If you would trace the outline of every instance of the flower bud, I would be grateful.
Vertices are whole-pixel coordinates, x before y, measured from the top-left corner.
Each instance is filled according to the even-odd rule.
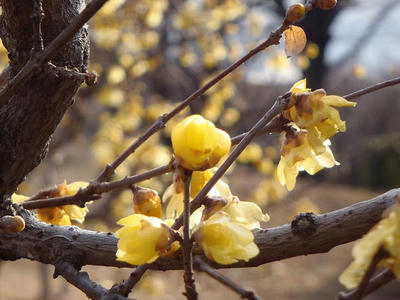
[[[157,192],[151,189],[145,188],[136,187],[132,188],[133,192],[134,212],[138,214],[142,214],[147,216],[151,216],[161,218],[162,216],[161,200]]]
[[[199,115],[193,115],[186,118],[174,127],[172,131],[171,137],[173,149],[178,163],[183,167],[190,170],[206,170],[216,165],[221,158],[229,152],[231,145],[230,136],[225,132],[216,128],[214,124]]]
[[[298,21],[305,16],[305,8],[303,4],[297,3],[298,4],[291,5],[288,9],[286,13],[285,20],[286,23],[292,24]]]
[[[13,216],[7,215],[0,218],[0,230],[1,230],[6,233],[17,233],[23,231],[25,228],[25,222],[23,218],[19,216]]]
[[[327,10],[331,9],[335,7],[337,3],[337,0],[317,0],[317,7],[321,9]]]

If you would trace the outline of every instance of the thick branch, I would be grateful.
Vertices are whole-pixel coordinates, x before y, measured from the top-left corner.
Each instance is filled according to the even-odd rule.
[[[400,196],[400,189],[394,189],[373,199],[355,204],[351,206],[325,214],[314,216],[313,221],[316,230],[311,230],[309,235],[300,234],[289,224],[263,230],[255,230],[255,241],[260,249],[260,254],[248,262],[241,262],[227,266],[218,265],[206,259],[198,248],[194,248],[194,255],[199,255],[209,264],[218,268],[245,267],[256,266],[270,262],[301,255],[327,252],[332,248],[358,239],[380,220],[383,211],[397,202],[396,198]],[[0,234],[0,259],[7,260],[14,260],[22,258],[26,258],[44,263],[55,264],[63,257],[74,257],[76,262],[82,265],[98,265],[122,267],[131,267],[130,265],[115,260],[115,255],[117,248],[117,238],[111,233],[104,233],[82,230],[76,227],[54,226],[39,222],[27,211],[20,212],[26,221],[26,229],[18,234]],[[163,270],[182,269],[182,257],[180,251],[175,256],[161,258],[150,266],[149,268]],[[50,242],[53,247],[48,247]]]

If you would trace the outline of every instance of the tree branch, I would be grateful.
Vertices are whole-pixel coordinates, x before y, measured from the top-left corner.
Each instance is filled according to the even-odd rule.
[[[327,252],[332,248],[358,239],[380,220],[383,212],[397,202],[396,198],[400,196],[400,189],[394,189],[370,200],[358,203],[348,207],[313,217],[315,229],[308,235],[295,234],[291,224],[287,224],[269,229],[255,230],[255,241],[260,250],[260,254],[256,257],[247,262],[242,261],[232,265],[219,265],[206,259],[199,248],[194,248],[194,255],[198,255],[210,265],[217,268],[237,268],[258,266],[270,262],[302,255]],[[133,267],[127,263],[116,261],[117,239],[112,233],[95,232],[68,226],[55,226],[40,222],[28,211],[23,210],[19,211],[26,224],[25,230],[17,234],[0,234],[0,259],[7,260],[14,260],[22,258],[26,258],[44,263],[55,265],[63,257],[73,257],[78,265],[97,265],[123,267]],[[165,270],[182,269],[182,254],[179,250],[174,256],[161,258],[148,266],[152,269]],[[53,247],[48,247],[50,242]]]
[[[104,296],[108,295],[108,290],[96,283],[92,281],[89,277],[87,272],[80,272],[76,270],[74,266],[67,262],[63,261],[56,264],[55,269],[55,279],[59,274],[66,279],[70,283],[85,293],[87,297],[91,299],[98,300],[105,300]],[[116,300],[128,300],[128,298],[119,295],[113,294],[111,299]]]
[[[97,12],[108,0],[92,0],[86,7],[42,52],[37,53],[38,55],[29,60],[23,68],[19,71],[15,77],[10,80],[5,88],[0,93],[0,108],[8,102],[10,98],[20,86],[24,82],[28,80],[43,64],[47,62],[55,55],[57,51],[65,45]],[[40,26],[41,22],[37,25]]]

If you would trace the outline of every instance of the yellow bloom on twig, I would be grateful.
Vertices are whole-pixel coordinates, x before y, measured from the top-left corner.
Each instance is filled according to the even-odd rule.
[[[280,161],[277,170],[277,174],[280,182],[290,190],[294,188],[299,170],[306,170],[309,174],[313,175],[324,167],[329,168],[337,164],[329,147],[329,138],[333,136],[340,131],[342,132],[346,130],[346,122],[340,119],[340,113],[333,107],[354,107],[357,103],[348,101],[340,96],[328,95],[322,88],[311,92],[306,86],[306,80],[304,79],[295,83],[291,89],[292,95],[291,102],[293,105],[281,115],[290,122],[289,128],[286,132]]]
[[[193,115],[186,118],[173,128],[171,136],[173,149],[177,160],[182,167],[192,170],[205,170],[214,166],[218,163],[219,160],[229,152],[231,145],[230,136],[225,132],[216,128],[214,124],[199,115]]]
[[[206,256],[210,259],[220,264],[231,264],[243,260],[247,261],[252,258],[258,255],[259,251],[258,247],[254,242],[254,235],[247,227],[239,223],[235,223],[232,219],[226,212],[221,211],[211,216],[210,218],[200,223],[194,233],[195,240],[203,250]]]
[[[63,205],[65,206],[43,208],[37,209],[37,216],[41,221],[55,225],[71,225],[71,219],[82,224],[88,211],[87,207],[82,208],[76,205]],[[77,193],[79,189],[86,187],[88,184],[88,182],[79,181],[77,182],[73,182],[67,185],[65,181],[62,184],[56,185],[55,189],[49,190],[47,197],[56,197],[71,196]],[[23,195],[16,194],[12,194],[12,201],[16,203],[21,203],[30,198]]]
[[[380,264],[390,269],[398,279],[400,276],[400,204],[398,203],[388,210],[385,217],[357,242],[353,249],[353,261],[340,276],[339,280],[348,290],[357,287],[360,283],[373,259],[381,247],[389,254],[388,258],[382,260]]]
[[[150,217],[140,214],[133,214],[118,221],[117,223],[123,226],[115,234],[119,239],[118,243],[117,260],[126,262],[135,265],[139,265],[153,262],[159,257],[165,255],[170,255],[171,245],[174,242],[173,239],[171,230],[167,223],[155,217]]]

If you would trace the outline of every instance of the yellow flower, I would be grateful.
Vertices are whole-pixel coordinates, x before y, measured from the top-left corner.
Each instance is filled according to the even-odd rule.
[[[221,158],[229,152],[231,145],[230,137],[227,133],[215,127],[213,123],[205,119],[199,115],[193,115],[186,118],[174,127],[171,134],[172,144],[177,160],[181,166],[187,169],[194,170],[204,170],[215,166]]]
[[[291,92],[295,94],[301,93],[308,92],[311,90],[307,88],[306,87],[306,79],[303,79],[298,81],[291,87],[290,92]]]
[[[138,214],[142,214],[148,216],[153,216],[158,218],[162,218],[162,210],[160,197],[158,196],[157,192],[151,189],[145,188],[135,187],[133,192],[134,212]]]
[[[233,197],[233,200],[224,207],[223,210],[225,212],[230,216],[232,222],[240,224],[244,226],[248,229],[251,230],[256,228],[260,228],[260,221],[268,222],[270,218],[267,214],[263,214],[262,210],[256,203],[250,202],[240,201],[237,197]]]
[[[119,239],[118,243],[117,260],[126,262],[135,265],[139,265],[152,262],[162,255],[168,255],[173,241],[169,226],[164,222],[157,218],[138,214],[133,214],[118,221],[118,224],[123,226],[115,234]]]
[[[42,208],[37,210],[39,220],[48,223],[55,225],[71,225],[71,219],[79,223],[83,223],[88,210],[86,206],[82,208],[76,205],[63,205],[65,206],[56,207]],[[81,181],[73,182],[67,185],[65,181],[63,183],[57,186],[58,193],[51,196],[56,197],[71,196],[77,193],[81,189],[87,186],[89,183]]]
[[[400,276],[400,204],[398,203],[388,211],[385,217],[366,234],[363,237],[353,248],[353,261],[341,275],[338,280],[349,290],[358,286],[367,270],[372,260],[380,248],[381,246],[389,253],[389,257],[381,261],[381,264],[391,269],[398,279]]]
[[[351,102],[339,96],[331,95],[327,96],[323,88],[310,93],[308,92],[299,95],[295,99],[295,104],[289,109],[283,112],[283,117],[290,121],[295,123],[300,129],[306,129],[309,133],[310,142],[315,152],[319,154],[323,152],[322,143],[340,131],[342,132],[346,130],[346,126],[345,121],[341,120],[339,112],[332,106],[341,107],[352,107],[356,106],[356,102]],[[303,80],[301,84],[298,82],[293,86],[291,91],[296,94],[307,91],[305,88],[305,80]]]
[[[55,225],[71,225],[71,219],[82,224],[88,211],[87,207],[82,208],[76,205],[63,205],[65,206],[43,208],[37,209],[37,213],[39,220],[48,223]],[[56,197],[71,196],[77,193],[79,189],[86,187],[88,184],[87,182],[77,181],[79,182],[74,182],[67,185],[65,181],[61,185],[57,185],[55,189],[50,191],[47,197]],[[29,197],[23,195],[13,194],[12,197],[12,201],[16,203],[21,203],[29,198]]]
[[[231,264],[241,260],[247,261],[252,258],[258,255],[259,251],[258,247],[254,242],[254,235],[250,230],[241,224],[233,222],[231,218],[227,213],[220,211],[198,225],[197,229],[194,234],[195,240],[203,250],[206,256],[210,259],[220,264]]]
[[[17,194],[13,193],[15,194],[12,194],[11,198],[12,202],[20,204],[21,203],[30,198],[28,197],[23,195]]]
[[[307,132],[303,131],[290,131],[284,134],[285,136],[281,158],[277,168],[277,176],[282,185],[285,185],[289,191],[293,189],[296,183],[296,178],[298,174],[299,170],[304,170],[311,175],[312,175],[324,168],[330,168],[339,163],[335,161],[333,154],[326,142],[324,146],[322,144],[323,149],[320,153],[316,153],[310,144]]]

